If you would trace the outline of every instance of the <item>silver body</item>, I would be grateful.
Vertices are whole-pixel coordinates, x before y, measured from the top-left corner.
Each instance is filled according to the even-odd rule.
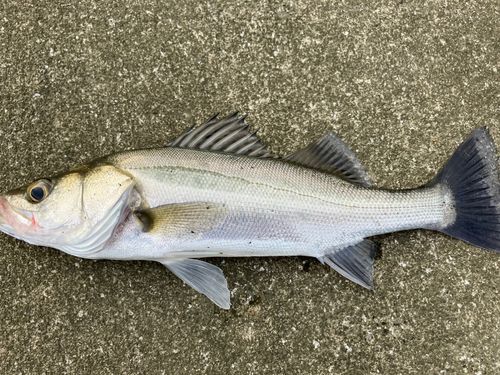
[[[230,292],[221,269],[196,258],[300,255],[315,257],[349,279],[368,289],[373,289],[373,262],[378,247],[366,237],[385,233],[418,228],[437,230],[489,250],[500,252],[500,209],[497,198],[500,194],[495,145],[486,128],[478,128],[460,146],[447,163],[426,187],[412,190],[394,191],[372,189],[370,178],[352,150],[333,133],[328,133],[303,149],[281,159],[268,152],[255,135],[248,132],[243,120],[234,114],[220,121],[213,117],[197,128],[190,128],[163,148],[123,152],[103,158],[49,179],[40,179],[25,187],[12,190],[0,195],[0,230],[32,244],[53,247],[76,256],[93,259],[150,260],[160,262],[185,282],[223,308],[230,308]]]
[[[182,233],[176,238],[159,236],[143,232],[140,223],[133,214],[129,214],[105,248],[89,257],[115,259],[146,259],[191,258],[226,256],[280,256],[301,255],[319,257],[360,242],[364,238],[378,234],[416,228],[438,229],[453,220],[453,212],[450,208],[451,198],[441,186],[403,191],[389,191],[369,189],[354,185],[327,173],[293,164],[283,160],[254,158],[228,154],[176,148],[162,148],[149,150],[126,152],[109,157],[106,161],[130,174],[135,181],[134,189],[143,206],[150,207],[189,202],[210,202],[223,204],[229,210],[223,221],[214,226],[209,221],[202,233]]]

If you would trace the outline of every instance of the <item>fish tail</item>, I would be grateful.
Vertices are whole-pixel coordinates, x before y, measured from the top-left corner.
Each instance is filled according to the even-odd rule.
[[[487,128],[482,127],[477,129],[462,143],[435,177],[427,186],[443,185],[448,188],[452,198],[450,206],[454,209],[454,218],[445,226],[437,229],[453,237],[485,249],[500,253],[500,185],[498,173],[498,164],[497,151],[493,140]]]

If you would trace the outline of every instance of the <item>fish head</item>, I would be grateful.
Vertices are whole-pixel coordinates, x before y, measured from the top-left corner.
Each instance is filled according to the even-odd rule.
[[[109,165],[102,165],[93,167],[84,166],[55,177],[39,179],[24,187],[8,191],[0,196],[0,230],[7,234],[35,245],[53,247],[79,257],[90,257],[103,248],[114,233],[118,224],[122,221],[131,200],[134,183],[133,178],[126,172]]]

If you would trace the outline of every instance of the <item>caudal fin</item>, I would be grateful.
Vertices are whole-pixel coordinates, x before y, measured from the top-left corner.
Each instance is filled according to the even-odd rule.
[[[453,237],[485,249],[500,253],[500,185],[498,173],[498,164],[497,151],[493,140],[487,128],[483,127],[474,131],[458,148],[438,174],[427,186],[433,186],[444,183],[452,192],[456,217],[454,221],[446,227],[439,230]]]

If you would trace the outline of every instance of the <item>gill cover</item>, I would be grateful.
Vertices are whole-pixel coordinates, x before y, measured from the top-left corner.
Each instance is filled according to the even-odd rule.
[[[70,241],[55,247],[67,253],[81,257],[87,257],[103,249],[108,241],[112,236],[118,225],[122,220],[131,198],[134,182],[133,178],[125,172],[112,166],[105,165],[86,170],[82,183],[81,203],[82,227],[76,236],[70,237]]]

